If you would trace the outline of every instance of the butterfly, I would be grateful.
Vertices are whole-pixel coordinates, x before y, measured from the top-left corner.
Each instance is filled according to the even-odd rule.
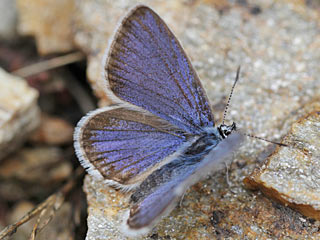
[[[74,144],[77,156],[81,164],[92,176],[120,189],[132,192],[130,199],[130,210],[124,224],[127,235],[137,235],[147,233],[164,216],[170,213],[184,193],[186,189],[216,168],[233,151],[237,149],[244,136],[237,132],[235,123],[228,125],[222,124],[216,127],[208,99],[197,75],[189,60],[180,44],[163,20],[152,10],[148,6],[139,5],[129,12],[123,20],[112,41],[104,62],[105,78],[105,91],[116,104],[91,111],[78,122],[74,135]]]

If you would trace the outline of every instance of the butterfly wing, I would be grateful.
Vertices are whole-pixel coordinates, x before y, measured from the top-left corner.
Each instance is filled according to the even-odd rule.
[[[126,225],[128,235],[133,235],[139,233],[148,232],[152,226],[158,222],[161,217],[169,213],[188,187],[192,185],[202,177],[207,175],[211,170],[217,170],[217,165],[221,163],[228,155],[238,147],[240,142],[243,140],[243,136],[237,133],[233,133],[228,138],[221,141],[218,145],[214,147],[206,154],[199,154],[192,156],[182,155],[155,171],[147,178],[140,185],[135,191],[131,197],[133,205],[130,212]]]
[[[93,111],[86,116],[79,122],[75,132],[75,146],[77,155],[84,167],[88,169],[89,173],[99,178],[117,182],[122,185],[132,185],[138,183],[153,170],[160,165],[170,160],[169,156],[178,151],[186,140],[186,136],[183,131],[156,116],[137,108],[129,109],[120,105],[116,105]]]
[[[139,6],[130,12],[128,16],[124,19],[111,45],[105,66],[106,74],[112,94],[125,101],[140,107],[156,115],[187,132],[195,134],[201,132],[204,127],[210,127],[214,126],[213,116],[205,93],[197,75],[185,53],[178,41],[163,21],[156,13],[146,6]]]

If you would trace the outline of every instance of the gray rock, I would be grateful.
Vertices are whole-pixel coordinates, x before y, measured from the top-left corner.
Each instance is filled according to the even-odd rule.
[[[298,210],[305,216],[320,220],[320,130],[320,103],[318,98],[315,102],[309,104],[305,107],[305,111],[311,111],[293,124],[290,133],[285,138],[284,142],[290,147],[282,147],[277,149],[267,160],[263,165],[255,170],[245,181],[249,187],[256,189],[261,189],[265,194],[282,203]]]
[[[40,111],[37,104],[38,92],[34,89],[28,86],[24,80],[18,77],[11,75],[0,68],[0,160],[18,148],[40,124]]]

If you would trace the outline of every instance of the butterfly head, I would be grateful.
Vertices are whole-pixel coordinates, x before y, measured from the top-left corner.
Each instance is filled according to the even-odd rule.
[[[222,138],[224,139],[234,131],[236,130],[236,123],[234,122],[230,125],[221,124],[218,128],[218,130]]]

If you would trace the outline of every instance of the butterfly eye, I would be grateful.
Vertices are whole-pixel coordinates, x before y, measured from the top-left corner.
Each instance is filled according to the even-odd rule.
[[[231,130],[230,129],[226,129],[224,132],[224,133],[227,137],[231,132]]]

